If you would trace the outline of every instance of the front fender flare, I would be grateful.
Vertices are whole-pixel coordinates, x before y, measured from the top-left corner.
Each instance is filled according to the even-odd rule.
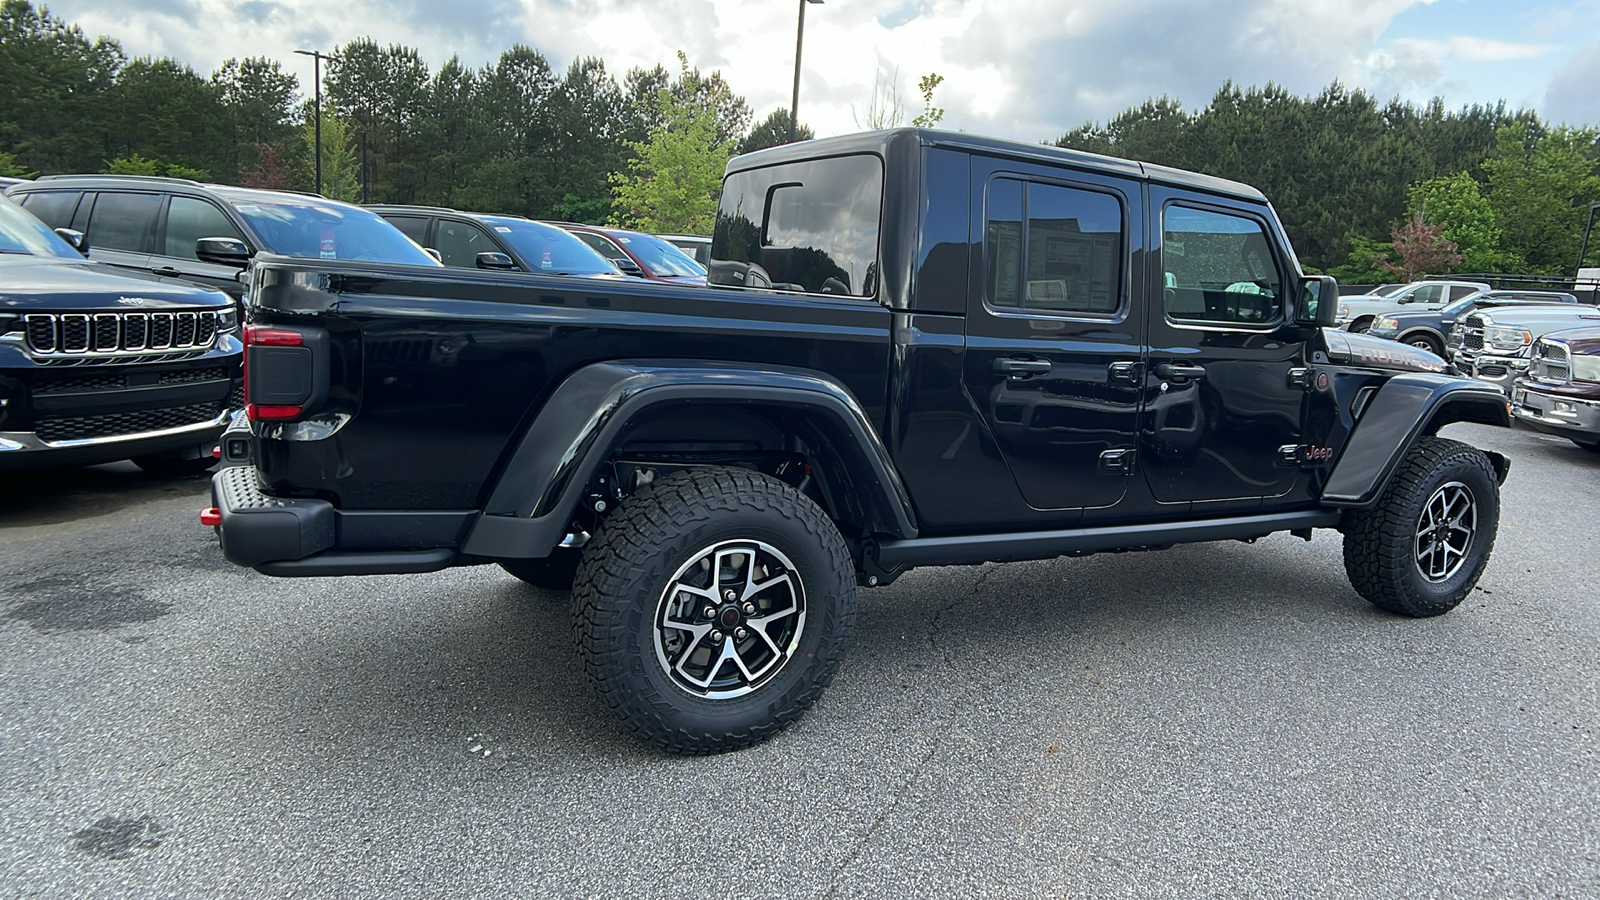
[[[1510,427],[1510,416],[1505,395],[1495,386],[1471,379],[1427,373],[1409,373],[1395,376],[1382,385],[1366,407],[1328,479],[1321,498],[1325,504],[1336,507],[1367,508],[1375,505],[1397,467],[1419,438],[1434,433],[1449,422],[1466,421]],[[1505,458],[1492,459],[1502,482],[1507,468]]]
[[[546,401],[512,455],[461,550],[466,554],[503,558],[543,557],[566,535],[573,511],[618,436],[640,413],[661,403],[708,402],[787,407],[801,411],[828,424],[835,450],[847,456],[853,469],[866,475],[857,486],[869,531],[911,538],[918,530],[910,499],[887,452],[859,403],[843,386],[817,373],[785,367],[757,367],[735,363],[707,363],[667,360],[597,362],[578,370],[561,383]]]

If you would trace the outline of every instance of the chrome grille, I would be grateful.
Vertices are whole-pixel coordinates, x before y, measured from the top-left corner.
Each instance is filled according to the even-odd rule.
[[[147,312],[32,314],[26,316],[26,335],[29,348],[35,356],[59,357],[77,355],[146,353],[209,349],[217,336],[218,320],[216,311]]]
[[[1483,320],[1477,316],[1468,316],[1465,320],[1465,328],[1462,343],[1463,348],[1469,350],[1484,350],[1484,334],[1485,330]]]
[[[1540,381],[1554,383],[1567,383],[1571,381],[1570,359],[1567,349],[1564,345],[1540,339],[1534,347],[1529,370],[1530,377]]]

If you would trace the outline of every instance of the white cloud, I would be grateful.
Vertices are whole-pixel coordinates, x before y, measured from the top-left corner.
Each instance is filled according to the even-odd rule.
[[[1430,65],[1428,60],[1534,60],[1551,54],[1548,45],[1441,35],[1438,39],[1378,42],[1397,15],[1434,0],[831,0],[807,7],[800,118],[824,135],[856,130],[850,107],[865,108],[878,64],[897,72],[907,120],[921,109],[916,79],[932,71],[947,77],[934,101],[947,110],[944,126],[1033,141],[1051,139],[1089,119],[1103,120],[1152,96],[1171,94],[1192,107],[1204,105],[1226,79],[1245,85],[1275,82],[1297,92],[1314,92],[1337,77],[1352,85],[1407,91],[1447,84],[1448,64]],[[674,53],[682,48],[703,71],[719,67],[759,117],[790,102],[797,3],[743,0],[343,0],[54,0],[49,8],[91,33],[115,36],[133,54],[169,54],[208,72],[228,56],[265,55],[280,58],[309,84],[309,61],[290,55],[295,48],[332,49],[358,36],[413,46],[435,67],[456,53],[472,66],[489,61],[516,41],[538,48],[559,68],[578,56],[599,56],[619,79],[631,66],[676,68]]]
[[[1551,81],[1544,98],[1545,113],[1552,121],[1580,125],[1600,126],[1600,41],[1580,48]]]

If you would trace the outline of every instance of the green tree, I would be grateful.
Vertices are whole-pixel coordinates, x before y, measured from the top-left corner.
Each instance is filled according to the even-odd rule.
[[[942,120],[946,111],[942,108],[938,108],[933,105],[933,95],[936,88],[946,79],[938,73],[930,73],[919,80],[918,89],[922,96],[924,103],[924,111],[913,119],[913,125],[917,127],[928,128],[936,127]]]
[[[765,119],[754,127],[737,145],[736,153],[742,154],[790,143],[789,134],[790,110],[780,108],[775,110]],[[815,135],[811,128],[802,123],[795,129],[795,141],[802,141],[814,139]]]
[[[0,152],[0,176],[31,178],[37,177],[38,173],[30,170],[15,161],[14,153],[6,152]]]
[[[1443,226],[1443,237],[1455,245],[1463,258],[1457,270],[1474,273],[1513,272],[1524,267],[1521,260],[1503,248],[1503,234],[1497,221],[1494,209],[1477,182],[1465,171],[1453,175],[1434,178],[1416,185],[1410,190],[1408,212],[1411,217]]]
[[[242,60],[229,58],[211,76],[220,104],[226,112],[231,126],[235,168],[244,179],[246,169],[258,173],[263,163],[261,156],[263,147],[277,147],[280,153],[297,136],[298,124],[295,115],[299,82],[294,75],[284,71],[279,61],[261,57],[250,57]]]
[[[45,173],[94,172],[109,154],[103,127],[116,75],[126,60],[118,43],[102,36],[91,42],[80,29],[23,0],[0,0],[0,145],[31,167]]]
[[[230,119],[220,99],[218,85],[171,58],[139,58],[128,63],[118,72],[111,96],[114,102],[103,121],[107,126],[107,157],[145,156],[192,169],[232,173],[238,169],[236,144]]]
[[[722,174],[734,148],[731,139],[720,139],[716,104],[698,103],[699,97],[677,98],[671,90],[661,89],[657,95],[659,126],[645,142],[628,142],[637,157],[628,164],[628,171],[611,176],[616,211],[613,222],[647,231],[709,234],[714,223]],[[687,62],[680,53],[680,61],[687,75]]]
[[[1600,198],[1600,151],[1595,130],[1564,127],[1543,132],[1519,121],[1497,130],[1494,154],[1482,163],[1489,185],[1488,198],[1504,236],[1504,249],[1525,261],[1528,274],[1568,274],[1578,252],[1583,226],[1591,203]]]
[[[352,129],[348,120],[338,114],[332,103],[325,101],[321,121],[322,158],[322,194],[327,197],[348,202],[356,202],[360,197],[359,165],[355,149],[352,145]],[[316,124],[314,103],[308,101],[302,105],[303,123],[301,127],[301,138],[309,146],[314,146]],[[315,165],[313,153],[307,165]],[[304,181],[315,181],[312,177],[303,177]]]

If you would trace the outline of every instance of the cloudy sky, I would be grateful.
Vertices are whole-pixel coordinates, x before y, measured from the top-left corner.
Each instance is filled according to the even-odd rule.
[[[1332,81],[1421,102],[1440,95],[1450,107],[1503,100],[1558,122],[1600,125],[1600,0],[827,0],[806,10],[800,119],[823,136],[856,130],[855,116],[865,111],[875,76],[897,74],[908,121],[920,108],[916,79],[932,71],[947,77],[935,100],[946,109],[945,127],[1029,141],[1050,140],[1088,120],[1101,121],[1151,96],[1172,95],[1191,108],[1203,106],[1227,78],[1243,84],[1279,83],[1298,93],[1313,93]],[[681,48],[701,70],[721,69],[760,117],[790,102],[798,0],[54,0],[48,8],[91,34],[113,35],[131,55],[172,55],[207,73],[229,56],[264,55],[280,58],[310,85],[310,59],[290,55],[295,48],[332,49],[357,36],[416,47],[433,67],[454,54],[480,65],[516,41],[534,46],[561,68],[577,56],[598,55],[618,77],[631,66],[675,65],[674,53]]]

